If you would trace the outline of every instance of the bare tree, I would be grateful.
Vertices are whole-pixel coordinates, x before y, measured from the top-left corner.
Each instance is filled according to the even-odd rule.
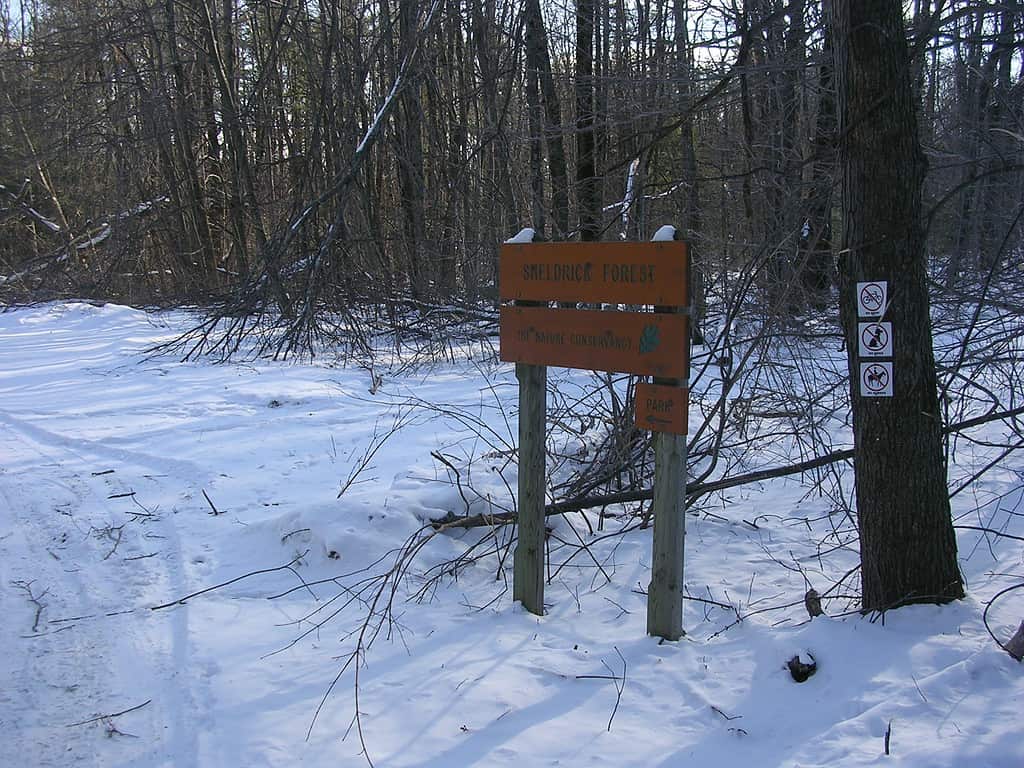
[[[844,245],[842,299],[853,407],[857,509],[860,538],[863,610],[883,610],[915,602],[944,602],[964,596],[951,518],[942,445],[942,419],[938,402],[926,273],[926,256],[921,201],[925,164],[919,141],[901,3],[896,0],[836,0],[833,13],[844,168]],[[855,287],[858,281],[888,281],[889,302],[884,315],[893,327],[892,397],[867,398],[861,388]]]

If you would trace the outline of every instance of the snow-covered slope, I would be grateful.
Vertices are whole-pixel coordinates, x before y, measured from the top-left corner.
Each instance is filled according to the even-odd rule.
[[[1024,765],[1020,713],[1024,695],[1024,668],[992,643],[981,621],[984,600],[1024,575],[1021,542],[963,529],[959,545],[971,595],[957,605],[900,609],[881,620],[842,614],[852,601],[828,600],[829,616],[807,622],[802,603],[806,576],[820,589],[856,560],[852,549],[819,546],[842,524],[826,500],[806,494],[796,478],[733,489],[688,518],[686,639],[666,644],[644,635],[650,530],[619,533],[623,517],[592,533],[581,515],[554,521],[548,614],[533,617],[511,602],[509,530],[423,530],[431,517],[508,509],[515,394],[512,371],[466,361],[385,374],[378,387],[360,367],[272,363],[208,364],[147,357],[143,350],[187,327],[187,316],[69,303],[0,313],[0,611],[0,766],[362,766],[573,766],[1017,766]],[[1022,536],[1018,471],[990,472],[975,491],[955,497],[956,514]],[[993,628],[1008,634],[1024,614],[1019,590],[991,612]],[[797,653],[814,655],[819,671],[804,684],[793,683],[784,663]],[[491,549],[498,551],[449,574],[434,566]],[[406,542],[422,543],[412,559],[396,560]],[[587,374],[552,372],[567,387]]]

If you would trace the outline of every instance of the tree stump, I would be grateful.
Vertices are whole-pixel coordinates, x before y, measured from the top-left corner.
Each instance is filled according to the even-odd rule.
[[[1024,660],[1024,622],[1021,623],[1016,632],[1004,647],[1007,652],[1015,659],[1019,662]]]

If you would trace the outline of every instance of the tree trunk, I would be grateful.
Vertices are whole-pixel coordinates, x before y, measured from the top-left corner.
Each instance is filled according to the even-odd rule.
[[[479,90],[484,112],[486,133],[495,137],[485,148],[492,170],[496,192],[488,208],[491,228],[482,230],[482,238],[502,239],[524,224],[519,218],[520,210],[511,170],[513,166],[508,139],[504,132],[502,109],[500,103],[500,88],[498,63],[495,51],[499,37],[494,18],[495,10],[493,2],[476,2],[471,4],[474,48],[480,79]],[[541,141],[540,131],[533,132],[532,123],[540,104],[535,81],[531,94],[531,85],[526,85],[528,121],[531,126],[529,142],[531,158],[537,142]],[[498,274],[497,251],[492,248],[493,257],[490,272],[493,276]],[[540,186],[540,199],[543,200],[543,182]],[[534,228],[543,232],[543,227],[533,223]]]
[[[576,104],[577,186],[580,234],[583,241],[595,241],[600,239],[601,225],[601,208],[599,180],[597,176],[595,159],[593,48],[595,6],[593,0],[577,0],[576,17],[576,71],[575,90]]]
[[[974,219],[976,184],[980,146],[979,140],[981,104],[979,74],[981,68],[983,16],[979,12],[973,21],[968,16],[963,35],[964,42],[956,40],[957,54],[954,58],[954,74],[961,131],[960,153],[963,167],[960,182],[961,187],[958,216],[956,221],[957,233],[946,276],[947,287],[954,288],[962,270],[972,261],[972,239],[971,235]]]
[[[742,144],[744,160],[742,176],[742,197],[745,222],[746,226],[744,235],[748,238],[756,237],[759,233],[755,233],[754,207],[752,197],[752,180],[754,161],[754,127],[750,75],[749,71],[751,60],[750,52],[752,47],[747,5],[745,1],[738,17],[738,35],[742,38],[737,65],[739,71],[743,136]]]
[[[410,85],[402,90],[398,97],[399,102],[395,122],[395,130],[398,153],[396,158],[401,199],[403,230],[409,266],[410,291],[413,298],[419,299],[426,295],[430,272],[426,254],[426,205],[423,137],[421,131],[423,112],[420,96],[420,72],[418,67],[410,73]],[[399,39],[395,72],[399,72],[417,43],[418,27],[416,22],[417,4],[411,0],[399,0]]]
[[[536,72],[528,69],[525,79],[529,134],[529,157],[531,200],[530,210],[531,214],[530,223],[537,233],[544,233],[546,225],[546,210],[544,202],[543,141],[543,108],[540,102],[539,87],[539,79]]]
[[[985,107],[985,118],[983,122],[987,129],[989,147],[979,194],[981,202],[977,253],[979,274],[985,274],[996,267],[1005,254],[1001,245],[1011,233],[1006,228],[1013,228],[1014,215],[1019,203],[1019,188],[1008,182],[1013,180],[1011,168],[1014,160],[1015,148],[1021,141],[1015,134],[1020,129],[1009,109],[1011,101],[1011,60],[1015,53],[1015,39],[1016,13],[1004,7],[999,14],[999,30],[984,70],[988,80],[989,103]]]
[[[694,136],[693,87],[690,44],[688,34],[687,4],[682,0],[675,0],[673,8],[675,59],[675,72],[678,83],[678,107],[682,115],[680,127],[681,195],[681,214],[678,223],[688,243],[688,256],[690,260],[691,323],[690,328],[692,344],[704,344],[704,339],[701,330],[706,308],[704,267],[697,247],[695,235],[701,226],[698,166]]]
[[[911,603],[949,601],[964,596],[951,518],[942,445],[926,275],[925,237],[921,207],[921,188],[926,164],[918,138],[901,4],[898,0],[837,0],[833,11],[844,174],[844,250],[842,304],[847,343],[853,407],[856,489],[861,554],[862,610],[883,610]],[[889,300],[883,319],[893,324],[893,397],[861,396],[855,287],[857,281],[888,281]]]
[[[823,310],[827,305],[832,277],[832,199],[836,161],[836,112],[833,67],[832,31],[826,23],[823,33],[821,60],[818,66],[818,102],[812,146],[811,180],[805,204],[805,219],[801,234],[801,281],[804,294],[815,309]]]
[[[551,239],[563,239],[569,231],[568,178],[562,133],[560,100],[555,85],[550,56],[539,0],[527,0],[524,6],[525,21],[527,78],[534,71],[540,87],[541,100],[544,107],[545,126],[544,126],[552,191],[552,228]]]

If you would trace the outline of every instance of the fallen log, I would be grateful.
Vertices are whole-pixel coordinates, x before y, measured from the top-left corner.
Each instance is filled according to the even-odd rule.
[[[853,449],[847,449],[811,459],[797,464],[771,468],[703,483],[688,483],[685,489],[688,501],[712,492],[750,483],[804,472],[853,457]],[[564,514],[591,508],[649,500],[653,499],[653,488],[611,494],[586,496],[545,505],[545,516]],[[449,515],[431,520],[431,524],[437,531],[458,527],[465,528],[499,525],[516,521],[516,515],[513,511],[495,514],[483,514],[464,516]]]
[[[713,492],[755,482],[797,474],[853,458],[855,449],[845,449],[820,456],[795,464],[775,467],[701,483],[688,483],[685,490],[688,503],[701,496]],[[552,503],[545,506],[545,516],[557,515],[610,505],[653,500],[653,487],[602,495],[591,495]],[[517,516],[513,511],[500,513],[458,516],[453,513],[430,521],[431,526],[438,531],[454,528],[468,528],[500,525],[515,522]],[[991,413],[946,426],[943,431],[947,434],[961,431],[995,421],[1024,415],[1024,406],[1009,410]]]

